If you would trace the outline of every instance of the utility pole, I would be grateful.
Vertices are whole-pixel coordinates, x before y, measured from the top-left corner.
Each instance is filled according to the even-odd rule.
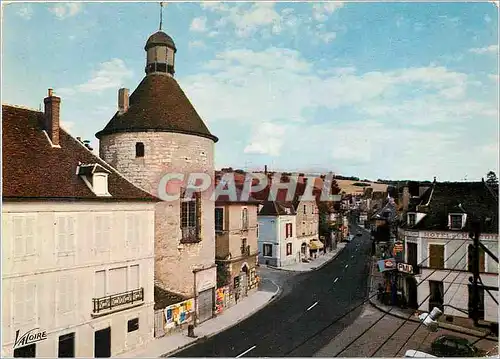
[[[472,272],[473,276],[472,281],[473,292],[472,301],[472,318],[476,327],[478,325],[479,315],[479,294],[480,268],[479,264],[480,256],[480,246],[479,242],[480,236],[480,223],[479,219],[475,218],[471,224],[472,233],[471,234],[473,238],[473,259]]]

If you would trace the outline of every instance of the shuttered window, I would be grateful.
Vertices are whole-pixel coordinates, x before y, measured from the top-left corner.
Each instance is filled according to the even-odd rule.
[[[36,283],[32,281],[27,281],[25,282],[20,282],[15,284],[13,290],[13,306],[14,310],[13,317],[15,324],[25,324],[35,322],[36,316]]]
[[[139,269],[139,265],[133,265],[131,266],[130,267],[130,279],[129,286],[128,290],[134,290],[140,288]]]
[[[430,268],[439,269],[443,269],[444,267],[444,245],[433,244],[429,244],[429,266]]]
[[[99,298],[103,297],[107,295],[106,284],[106,273],[103,269],[102,271],[96,271],[95,274],[95,298]]]
[[[473,271],[474,257],[474,247],[472,244],[468,246],[468,271],[471,272]],[[484,272],[486,271],[485,264],[485,251],[480,246],[479,251],[479,270],[480,272]]]
[[[142,229],[142,215],[137,213],[138,214],[130,214],[130,213],[126,215],[126,224],[125,222],[126,230],[126,239],[127,245],[131,248],[136,248],[140,242],[141,233]]]
[[[94,219],[94,224],[95,244],[96,248],[100,251],[110,251],[110,233],[111,229],[110,224],[110,216],[106,215],[96,215]]]
[[[56,228],[57,248],[57,252],[61,254],[65,254],[74,253],[76,245],[75,240],[75,218],[69,215],[67,216],[60,216],[56,217]]]
[[[222,232],[224,229],[224,208],[215,208],[215,231]]]
[[[14,253],[14,257],[23,257],[33,255],[35,254],[35,228],[36,222],[34,216],[13,216],[13,238],[14,242],[13,247]]]
[[[62,276],[60,279],[59,277],[57,295],[58,293],[57,302],[57,308],[59,313],[68,313],[73,311],[75,307],[75,290],[76,290],[74,277],[69,276]]]
[[[109,290],[108,294],[110,295],[115,294],[122,293],[127,291],[127,267],[122,267],[109,270]]]

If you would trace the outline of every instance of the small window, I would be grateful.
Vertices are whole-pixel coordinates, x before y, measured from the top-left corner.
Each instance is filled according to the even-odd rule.
[[[224,218],[223,219],[224,209],[222,208],[215,208],[215,231],[218,232],[222,232],[224,228],[224,222],[223,224]]]
[[[287,243],[286,246],[286,254],[287,256],[292,255],[292,243]]]
[[[140,142],[137,142],[136,145],[136,156],[137,158],[141,158],[144,157],[145,152],[144,143]]]
[[[306,214],[306,204],[305,206],[304,204],[303,209],[304,214]]]
[[[416,222],[416,214],[408,214],[408,222],[409,226],[414,226]]]
[[[452,229],[457,230],[462,228],[462,215],[450,215],[450,229]]]
[[[266,257],[272,257],[272,244],[263,244],[263,256]]]
[[[128,326],[127,330],[128,332],[132,332],[138,330],[139,328],[139,319],[137,318],[133,318],[135,319],[128,320]]]

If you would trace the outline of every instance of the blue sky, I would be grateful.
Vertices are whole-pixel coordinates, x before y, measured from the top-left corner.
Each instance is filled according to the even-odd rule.
[[[211,131],[220,139],[216,146],[216,166],[259,168],[266,164],[274,170],[331,170],[337,173],[365,178],[403,178],[448,180],[479,179],[490,169],[498,172],[498,10],[493,3],[286,3],[168,3],[164,9],[164,30],[173,37],[177,47],[176,78]],[[122,86],[134,90],[144,76],[145,55],[144,44],[148,37],[159,28],[159,3],[14,3],[3,6],[3,43],[2,102],[38,109],[50,86],[62,99],[62,122],[72,135],[90,139],[98,149],[95,133],[103,128],[116,111],[117,90]]]

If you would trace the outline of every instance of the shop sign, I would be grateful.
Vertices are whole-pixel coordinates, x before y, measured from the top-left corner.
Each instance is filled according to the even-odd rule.
[[[14,349],[26,346],[47,339],[47,335],[46,331],[41,331],[40,328],[34,328],[21,335],[20,334],[20,330],[17,330],[16,333],[14,345]]]
[[[380,273],[381,272],[392,270],[396,270],[396,262],[394,258],[390,258],[388,259],[380,260],[377,262],[379,269]]]
[[[411,264],[403,263],[398,263],[397,266],[397,270],[400,272],[408,274],[414,274],[413,270],[413,266]]]

